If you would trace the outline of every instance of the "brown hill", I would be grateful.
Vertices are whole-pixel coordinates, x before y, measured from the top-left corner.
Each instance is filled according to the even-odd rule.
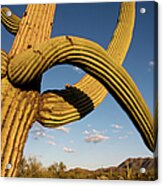
[[[72,178],[81,178],[93,179],[91,178],[98,179],[107,179],[105,180],[112,179],[131,179],[136,180],[134,179],[147,180],[153,180],[157,179],[157,161],[156,157],[155,159],[147,157],[148,158],[129,158],[123,162],[118,166],[117,167],[101,168],[94,170],[90,170],[79,168],[77,168],[71,169],[65,172],[68,177],[70,176]],[[145,168],[145,173],[141,173],[140,170],[141,168]]]
[[[149,158],[130,158],[124,161],[117,166],[113,167],[104,168],[100,168],[95,170],[89,170],[81,168],[80,167],[68,170],[66,170],[66,166],[63,162],[57,163],[55,163],[46,168],[42,166],[42,164],[35,159],[30,159],[27,161],[24,157],[21,162],[20,168],[18,177],[39,178],[37,177],[52,178],[73,179],[89,179],[110,180],[116,180],[120,179],[127,180],[156,180],[157,178],[157,159]],[[145,172],[143,173],[142,174],[140,170],[141,168],[145,168]]]

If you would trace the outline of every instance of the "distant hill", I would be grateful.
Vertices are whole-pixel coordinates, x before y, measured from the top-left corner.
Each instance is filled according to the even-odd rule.
[[[94,170],[90,170],[79,168],[69,169],[71,170],[66,171],[67,176],[68,175],[72,175],[72,174],[78,178],[79,177],[82,175],[85,175],[88,179],[93,177],[91,176],[96,174],[95,179],[107,179],[105,180],[112,179],[138,179],[149,180],[153,180],[157,179],[157,160],[152,158],[146,157],[148,158],[129,158],[116,167],[101,168]],[[146,172],[145,173],[141,173],[140,170],[141,168],[145,168],[146,170]]]
[[[124,161],[117,166],[105,168],[100,168],[95,170],[91,170],[80,168],[80,167],[68,170],[66,169],[66,165],[62,162],[57,162],[53,164],[48,167],[43,167],[41,163],[35,158],[29,158],[31,159],[27,160],[24,158],[22,159],[19,170],[19,177],[38,178],[38,177],[43,178],[52,178],[73,179],[88,179],[109,180],[147,180],[145,181],[152,180],[156,180],[157,178],[157,159],[150,158],[146,157],[148,158],[130,158]],[[143,173],[139,172],[141,168],[145,168],[145,172]]]
[[[151,169],[155,167],[156,165],[156,160],[152,158],[130,158],[128,159],[122,163],[116,168],[120,169],[123,168],[127,168],[126,165],[130,165],[128,166],[133,167],[138,170],[142,167],[147,169]]]

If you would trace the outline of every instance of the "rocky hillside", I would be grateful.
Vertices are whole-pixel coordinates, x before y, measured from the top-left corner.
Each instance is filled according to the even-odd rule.
[[[72,178],[81,178],[93,179],[91,178],[98,179],[103,179],[107,180],[112,179],[124,179],[133,180],[137,179],[144,180],[153,180],[157,179],[157,160],[152,158],[129,158],[120,164],[119,166],[115,167],[104,168],[100,168],[94,171],[85,169],[79,168],[72,169],[68,171],[66,171],[67,176],[69,176]],[[146,172],[142,173],[141,172],[141,168],[145,168],[144,171]]]

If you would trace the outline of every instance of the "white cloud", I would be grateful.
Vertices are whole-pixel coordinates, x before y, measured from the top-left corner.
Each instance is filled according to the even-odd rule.
[[[93,129],[89,131],[87,130],[83,131],[82,134],[86,137],[84,138],[85,142],[89,142],[98,143],[109,139],[111,137],[103,135],[107,130],[103,131],[95,130],[97,129]]]
[[[46,139],[50,139],[53,140],[54,138],[54,136],[49,135],[45,136],[48,138]]]
[[[74,66],[73,65],[73,70],[80,74],[84,73],[83,72],[82,69],[78,68],[80,67]]]
[[[148,66],[149,64],[148,71],[151,72],[152,71],[155,64],[155,62],[151,60],[150,62],[149,60]]]
[[[97,134],[102,133],[104,133],[100,131],[95,129],[92,129],[92,133]]]
[[[122,140],[128,138],[128,135],[123,135],[125,136],[119,136],[118,139]]]
[[[122,129],[123,127],[122,126],[117,124],[113,124],[111,127],[115,129]]]
[[[75,152],[72,148],[66,147],[63,148],[64,152],[68,153],[72,153]]]
[[[32,127],[31,134],[33,134],[34,138],[36,139],[36,137],[46,137],[46,134],[44,128],[38,123],[34,123],[34,126]]]
[[[71,132],[70,131],[70,129],[63,126],[61,126],[54,129],[59,130],[64,132],[67,133]]]
[[[47,140],[47,144],[54,146],[57,144],[53,141],[49,140],[48,142]]]
[[[46,135],[46,133],[41,131],[37,131],[35,134],[40,137],[45,137]]]
[[[39,140],[40,136],[42,139],[42,137],[46,137],[46,133],[43,131],[39,129],[35,129],[37,130],[32,130],[31,132],[34,140]]]
[[[89,131],[87,130],[83,131],[82,134],[85,135],[98,134],[105,133],[103,131],[95,130],[97,129],[93,129]],[[104,131],[107,132],[107,130]]]
[[[87,130],[86,130],[82,132],[83,133],[81,134],[88,135],[91,133]]]
[[[111,138],[109,136],[105,136],[101,134],[92,134],[94,135],[87,136],[85,137],[85,141],[88,142],[98,143],[109,139]]]
[[[149,60],[149,66],[152,67],[155,65],[155,62],[151,60],[150,62]]]
[[[39,123],[35,123],[34,125],[34,129],[32,129],[31,134],[33,134],[33,138],[34,140],[38,140],[42,138],[49,140],[51,141],[47,144],[49,144],[54,145],[54,141],[52,144],[52,142],[54,138],[54,136],[50,135],[47,134],[49,133],[45,130],[44,129]]]

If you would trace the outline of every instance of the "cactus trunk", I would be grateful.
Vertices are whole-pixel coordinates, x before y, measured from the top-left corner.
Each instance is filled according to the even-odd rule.
[[[1,137],[2,141],[1,146],[1,176],[15,176],[18,170],[18,166],[22,156],[23,150],[28,133],[29,130],[35,120],[36,116],[39,94],[40,85],[40,81],[35,82],[25,87],[16,87],[12,85],[7,77],[2,79],[2,116]],[[55,5],[50,5],[28,5],[21,22],[20,27],[16,36],[13,44],[9,54],[10,59],[21,52],[29,48],[33,45],[47,40],[50,38],[53,22],[54,13],[55,9]],[[6,169],[7,164],[11,164],[11,169]],[[42,16],[44,16],[45,21],[42,21]]]
[[[9,82],[7,78],[4,78],[2,81],[2,115],[1,138],[2,136],[1,151],[2,164],[1,171],[2,176],[15,176],[17,172],[18,168],[19,162],[21,158],[25,142],[30,128],[35,119],[37,103],[38,103],[38,91],[36,90],[29,90],[31,91],[20,89],[22,88],[16,88]],[[11,164],[11,169],[7,170],[6,168],[7,164]]]

